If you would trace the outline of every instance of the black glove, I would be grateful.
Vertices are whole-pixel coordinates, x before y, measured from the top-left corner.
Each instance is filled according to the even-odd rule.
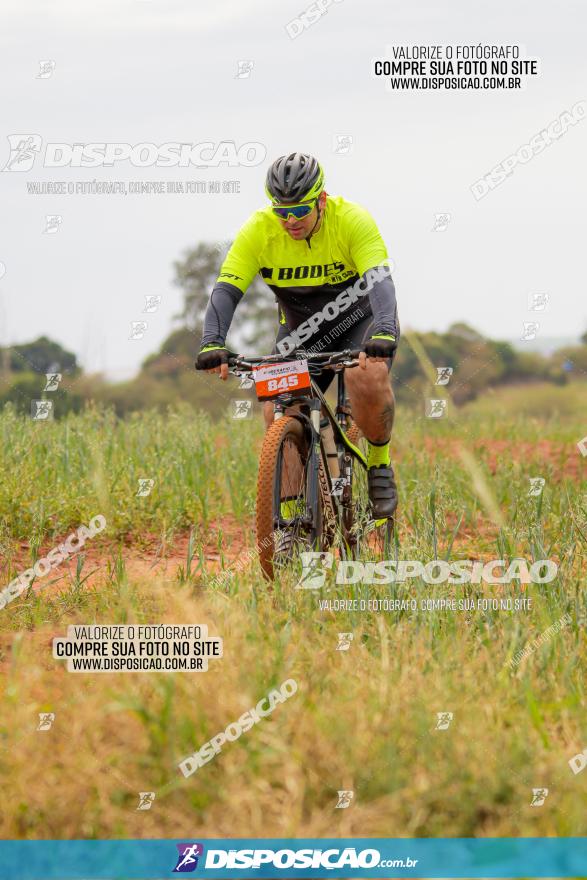
[[[195,363],[195,370],[209,370],[219,366],[223,363],[228,363],[228,350],[222,346],[216,345],[208,345],[200,350]]]
[[[365,352],[368,357],[391,357],[397,347],[397,341],[393,335],[373,335],[365,344],[364,348]]]

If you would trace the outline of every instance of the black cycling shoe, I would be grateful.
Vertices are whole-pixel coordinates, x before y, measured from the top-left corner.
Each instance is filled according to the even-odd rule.
[[[398,497],[393,468],[390,466],[381,465],[368,468],[368,485],[369,497],[372,508],[372,514],[374,519],[392,518],[398,505]]]

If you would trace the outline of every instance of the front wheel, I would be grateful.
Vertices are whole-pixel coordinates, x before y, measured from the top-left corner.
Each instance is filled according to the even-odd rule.
[[[256,519],[257,545],[261,567],[267,580],[273,580],[277,571],[289,564],[304,550],[322,550],[326,542],[323,533],[323,492],[318,488],[317,511],[312,512],[308,494],[311,458],[310,443],[302,422],[293,416],[284,416],[272,423],[265,433],[260,456],[257,489]],[[320,477],[323,473],[323,465],[320,457]]]

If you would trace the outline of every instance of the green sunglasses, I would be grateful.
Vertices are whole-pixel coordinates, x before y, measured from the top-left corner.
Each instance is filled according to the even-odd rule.
[[[276,216],[283,220],[287,220],[290,215],[292,215],[297,219],[301,219],[309,215],[314,208],[317,201],[317,198],[310,203],[301,204],[293,206],[272,206],[272,210]]]

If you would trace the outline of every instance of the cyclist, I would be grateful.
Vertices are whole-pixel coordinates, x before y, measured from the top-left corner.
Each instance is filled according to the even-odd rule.
[[[225,340],[237,306],[257,272],[266,281],[278,302],[279,330],[273,351],[287,354],[303,340],[303,347],[310,351],[337,351],[362,348],[357,369],[346,371],[345,383],[354,419],[367,440],[369,495],[375,519],[390,517],[397,507],[397,491],[390,456],[390,440],[394,417],[394,399],[389,374],[400,336],[395,291],[389,268],[387,250],[372,216],[363,208],[340,197],[329,197],[324,188],[324,172],[318,161],[308,154],[297,152],[278,158],[268,169],[265,189],[271,205],[255,212],[240,229],[222,265],[206,311],[201,345],[195,369],[218,373],[223,380],[228,376],[228,353]],[[324,392],[335,374],[323,369],[316,382]],[[267,401],[264,414],[267,427],[273,422],[273,403]]]

